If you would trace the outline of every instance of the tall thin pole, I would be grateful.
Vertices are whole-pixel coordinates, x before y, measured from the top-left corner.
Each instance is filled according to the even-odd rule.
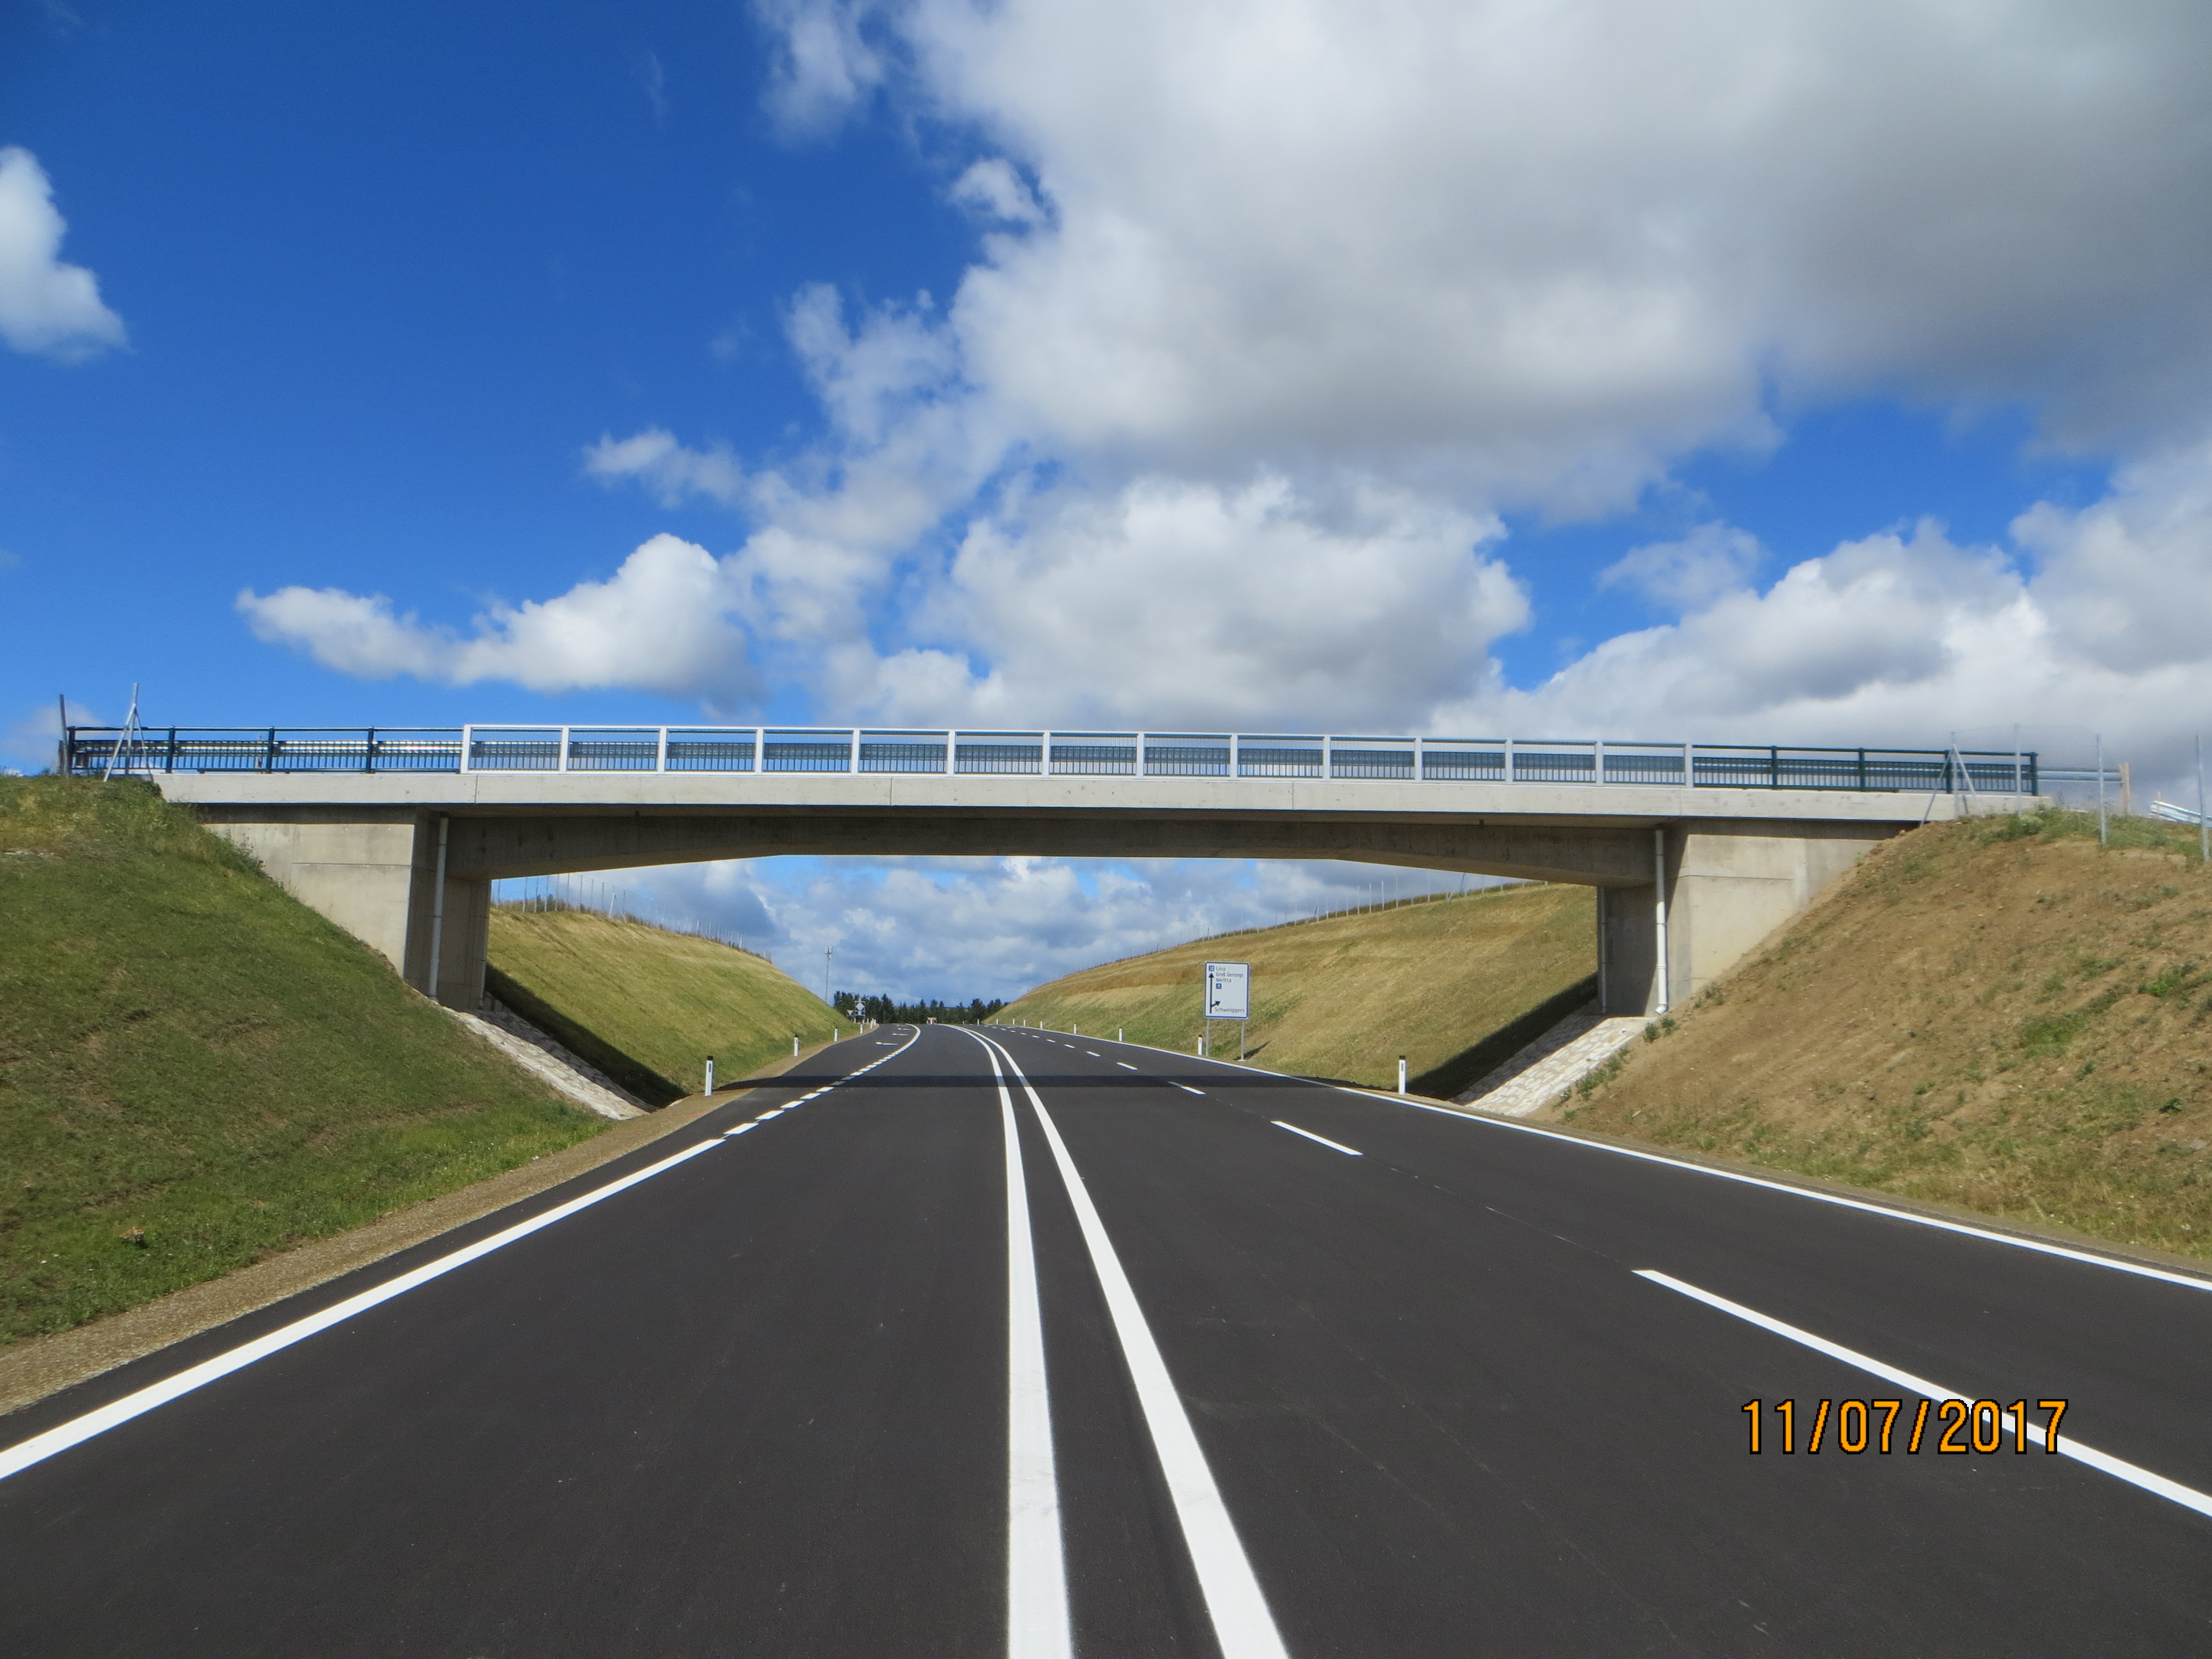
[[[106,768],[103,775],[103,782],[112,779],[118,758],[123,755],[137,722],[139,687],[135,682],[131,689],[131,700],[125,726],[110,753]],[[130,769],[126,760],[125,765],[126,774]]]
[[[2212,863],[2212,820],[2208,820],[2206,811],[2207,800],[2203,736],[2197,737],[2197,775],[2200,837],[2200,865]]]
[[[2101,733],[2097,735],[2095,742],[2095,764],[2097,775],[2099,838],[2100,845],[2107,844],[2107,818]]]

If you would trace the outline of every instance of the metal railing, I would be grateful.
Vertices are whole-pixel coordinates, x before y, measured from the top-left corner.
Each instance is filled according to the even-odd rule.
[[[282,728],[69,728],[63,743],[64,769],[77,775],[206,773],[434,773],[606,772],[1272,778],[2037,794],[2044,777],[2036,753],[1572,740],[1216,733],[700,726],[469,725],[459,727]]]

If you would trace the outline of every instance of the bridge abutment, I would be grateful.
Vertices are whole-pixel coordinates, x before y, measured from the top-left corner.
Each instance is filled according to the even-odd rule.
[[[1901,825],[1744,819],[1705,819],[1656,827],[1647,870],[1663,872],[1663,881],[1602,886],[1599,895],[1598,932],[1601,1010],[1608,1015],[1656,1014],[1689,1001],[1807,906],[1872,847],[1901,829]],[[1663,933],[1666,972],[1659,972]]]
[[[291,894],[381,954],[406,982],[449,1006],[473,1011],[483,997],[491,890],[489,878],[447,869],[440,906],[440,830],[446,815],[405,807],[240,807],[203,805],[201,821],[261,863],[263,870]],[[434,943],[438,968],[431,971]]]

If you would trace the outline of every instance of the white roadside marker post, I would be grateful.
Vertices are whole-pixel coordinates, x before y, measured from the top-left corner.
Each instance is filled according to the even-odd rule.
[[[710,1098],[714,1091],[714,1060],[713,1055],[708,1055],[705,1061],[703,1093]]]
[[[793,1039],[793,1056],[795,1058],[799,1056],[800,1046],[800,1040],[798,1035],[794,1034]]]
[[[1407,1093],[1407,1068],[1406,1057],[1402,1054],[1398,1058],[1397,1067],[1397,1092],[1401,1097]]]

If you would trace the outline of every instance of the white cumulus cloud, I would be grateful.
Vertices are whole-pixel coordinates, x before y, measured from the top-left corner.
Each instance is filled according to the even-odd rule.
[[[586,474],[604,483],[635,481],[645,486],[665,505],[673,507],[696,493],[732,506],[742,500],[747,485],[744,468],[725,447],[702,450],[686,447],[665,428],[652,428],[621,440],[606,434],[584,451]]]
[[[608,580],[582,582],[552,599],[488,606],[466,635],[395,612],[388,599],[326,588],[286,587],[264,596],[243,591],[236,603],[258,638],[304,651],[325,666],[363,678],[404,676],[459,685],[500,678],[542,692],[627,687],[735,702],[757,693],[743,635],[727,620],[732,602],[720,564],[705,550],[670,535],[659,535],[636,549]]]
[[[0,337],[18,351],[73,362],[125,342],[123,320],[100,301],[96,276],[88,270],[61,262],[58,256],[66,226],[53,204],[51,183],[33,154],[19,147],[0,148]]]
[[[770,113],[788,137],[816,137],[833,130],[885,79],[886,66],[879,52],[863,37],[862,26],[874,9],[864,0],[756,0],[755,10],[769,30],[777,51],[766,100]]]
[[[1600,586],[1630,586],[1656,602],[1678,609],[1695,608],[1744,585],[1765,556],[1756,537],[1725,524],[1710,523],[1698,526],[1679,540],[1639,545],[1598,574]]]

